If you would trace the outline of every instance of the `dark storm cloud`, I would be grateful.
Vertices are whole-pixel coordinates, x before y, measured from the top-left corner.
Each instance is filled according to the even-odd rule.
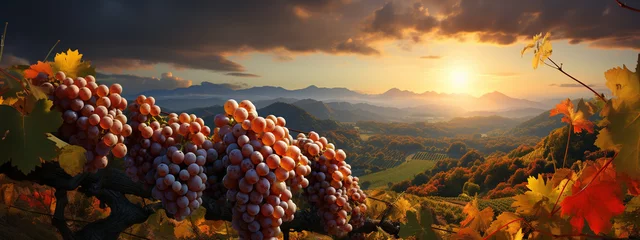
[[[356,34],[350,29],[355,29],[359,21],[344,22],[340,20],[354,16],[341,17],[344,4],[350,4],[343,0],[316,0],[246,1],[141,1],[107,0],[99,1],[50,2],[12,1],[0,7],[0,21],[10,21],[5,51],[32,61],[42,57],[57,40],[62,40],[55,50],[80,49],[87,59],[95,60],[96,64],[108,68],[125,68],[135,66],[146,66],[158,63],[167,63],[179,67],[218,71],[241,72],[245,70],[241,65],[225,57],[230,53],[246,51],[267,51],[278,48],[283,48],[291,52],[314,52],[368,54],[377,52],[363,42],[355,41],[351,43],[346,42]],[[301,9],[309,14],[309,19],[302,19],[294,9]],[[353,12],[362,11],[361,16],[366,16],[365,11],[357,9]]]
[[[426,33],[431,31],[438,26],[438,22],[434,17],[429,15],[428,9],[422,3],[416,3],[409,6],[410,7],[403,6],[404,4],[397,2],[388,2],[381,8],[375,11],[372,18],[365,27],[364,31],[370,33],[380,34],[385,37],[398,39],[399,38],[405,38],[404,30],[412,30],[421,33]],[[419,37],[414,36],[410,38],[415,41],[419,41]]]
[[[149,68],[158,63],[166,63],[175,67],[228,72],[245,72],[245,67],[226,57],[235,53],[256,51],[267,52],[282,50],[288,54],[281,56],[275,55],[276,60],[291,60],[296,54],[319,52],[334,54],[381,55],[381,50],[376,48],[376,42],[383,40],[401,40],[399,47],[409,50],[412,44],[425,41],[424,34],[438,38],[459,38],[473,32],[479,41],[505,45],[540,32],[551,31],[553,39],[565,39],[575,43],[583,42],[600,47],[640,49],[640,14],[618,7],[614,1],[547,0],[529,1],[497,0],[303,0],[192,1],[146,0],[139,1],[117,0],[87,1],[25,1],[11,0],[0,7],[0,22],[9,21],[9,26],[4,53],[33,61],[43,58],[57,39],[62,41],[55,50],[78,49],[100,69],[113,72],[129,69]]]
[[[550,0],[528,1],[496,0],[491,1],[477,0],[462,0],[460,1],[440,1],[439,5],[446,5],[451,7],[443,7],[441,13],[447,17],[440,22],[439,34],[452,36],[462,33],[478,33],[480,41],[502,44],[514,43],[518,37],[530,37],[537,33],[551,31],[553,39],[566,39],[572,43],[587,42],[600,47],[640,49],[640,26],[636,23],[640,21],[640,14],[618,7],[615,1],[590,1],[570,0],[562,1]]]
[[[233,73],[227,73],[224,75],[239,77],[260,77],[259,75],[247,73],[231,72]]]

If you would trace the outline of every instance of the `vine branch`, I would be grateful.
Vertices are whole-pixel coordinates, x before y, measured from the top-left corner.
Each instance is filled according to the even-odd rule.
[[[546,58],[555,66],[550,66],[549,64],[545,63],[547,65],[559,71],[568,77],[572,79],[583,86],[588,89],[597,96],[604,102],[607,102],[603,95],[602,95],[597,92],[592,88],[581,81],[574,77],[568,73],[564,71],[562,64],[559,65],[554,61],[550,58]]]
[[[640,12],[640,9],[632,7],[631,7],[627,5],[621,1],[619,0],[615,0],[618,5],[622,8],[637,12]]]

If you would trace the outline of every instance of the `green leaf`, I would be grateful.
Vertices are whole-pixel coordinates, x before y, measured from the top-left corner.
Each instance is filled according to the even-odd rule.
[[[23,91],[22,81],[24,81],[22,72],[17,70],[12,69],[8,69],[4,71],[11,75],[10,77],[3,73],[0,73],[0,87],[1,85],[0,92],[3,92],[2,96],[5,98],[17,98],[19,92]],[[20,80],[19,83],[16,79]]]
[[[423,208],[420,212],[420,219],[417,218],[417,214],[412,211],[406,211],[407,224],[401,223],[399,236],[405,238],[410,236],[414,236],[418,239],[437,239],[437,236],[431,227],[432,221],[432,216],[430,210]]]
[[[58,156],[56,149],[56,144],[47,137],[47,133],[57,131],[62,124],[61,112],[51,111],[52,102],[48,100],[38,100],[35,104],[32,112],[27,115],[22,115],[19,111],[12,107],[0,104],[0,133],[4,133],[4,137],[0,139],[0,165],[11,161],[12,165],[17,167],[21,171],[26,174],[35,169],[35,167],[40,166],[42,161],[49,161]]]

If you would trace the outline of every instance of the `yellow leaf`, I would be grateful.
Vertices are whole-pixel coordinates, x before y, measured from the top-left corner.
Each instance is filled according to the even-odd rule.
[[[510,212],[504,212],[498,216],[495,221],[493,221],[488,229],[487,228],[486,234],[493,234],[495,240],[512,240],[513,236],[517,233],[519,228],[521,231],[520,217],[514,213]]]
[[[530,49],[534,49],[534,57],[532,60],[532,67],[536,70],[540,63],[545,61],[549,57],[551,56],[552,52],[552,47],[550,39],[550,34],[548,31],[543,38],[541,34],[539,34],[534,36],[532,41],[521,51],[521,56]]]
[[[519,229],[517,233],[515,235],[513,239],[514,240],[522,240],[524,236],[523,232],[522,234],[522,229]]]
[[[631,105],[635,105],[640,99],[640,82],[637,73],[631,71],[623,64],[623,68],[617,67],[609,70],[605,72],[606,86],[610,89],[612,93],[617,99],[613,99],[614,107],[618,108],[621,102],[625,102],[627,106]]]
[[[481,235],[477,232],[479,231],[469,228],[460,228],[455,235],[451,236],[451,239],[454,240],[479,240],[483,239]]]
[[[556,187],[552,180],[545,183],[543,176],[539,174],[538,178],[531,176],[529,177],[527,187],[531,190],[524,193],[513,197],[516,201],[512,205],[512,207],[516,208],[516,213],[526,215],[532,215],[539,214],[542,209],[547,213],[551,212],[556,202],[561,202],[566,196],[570,195],[571,190],[570,187],[565,187],[568,180],[566,179],[562,180]],[[563,188],[565,189],[559,199],[558,198],[562,189]],[[557,209],[560,206],[556,206]]]
[[[83,147],[75,145],[68,145],[60,149],[60,153],[58,157],[58,161],[60,165],[66,172],[72,176],[76,175],[83,172],[86,161],[86,154],[85,156],[86,151]]]
[[[14,104],[18,101],[18,98],[14,98],[8,97],[10,98],[4,99],[1,95],[0,97],[0,105],[8,105],[10,106]]]
[[[479,230],[483,231],[487,229],[490,225],[493,220],[494,213],[492,208],[488,207],[480,211],[478,208],[478,203],[476,198],[465,206],[463,210],[463,213],[467,214],[467,218],[460,223],[461,227],[467,227],[474,230],[478,231]]]
[[[63,71],[67,77],[74,78],[80,76],[85,76],[95,72],[91,66],[89,62],[81,61],[83,55],[78,52],[78,50],[73,51],[69,49],[66,53],[57,53],[54,59],[53,68],[54,66],[55,71]]]

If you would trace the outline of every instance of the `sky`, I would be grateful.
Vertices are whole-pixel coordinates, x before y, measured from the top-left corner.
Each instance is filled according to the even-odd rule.
[[[608,69],[625,64],[634,69],[640,52],[640,24],[640,14],[618,7],[614,1],[546,0],[517,1],[507,0],[319,0],[189,1],[131,1],[121,0],[41,2],[10,0],[0,11],[0,22],[9,22],[4,55],[1,65],[40,61],[57,40],[62,40],[55,50],[78,49],[97,68],[103,78],[125,82],[131,91],[185,87],[205,81],[227,84],[237,88],[266,85],[297,89],[313,85],[320,87],[344,87],[360,92],[376,94],[395,88],[421,93],[427,91],[470,94],[476,96],[495,91],[519,98],[540,99],[567,97],[591,97],[589,92],[558,71],[545,66],[534,70],[531,66],[532,52],[521,58],[520,51],[534,34],[551,31],[554,52],[551,58],[563,64],[564,70],[599,91],[605,91],[604,72]],[[22,14],[28,8],[31,14]]]

